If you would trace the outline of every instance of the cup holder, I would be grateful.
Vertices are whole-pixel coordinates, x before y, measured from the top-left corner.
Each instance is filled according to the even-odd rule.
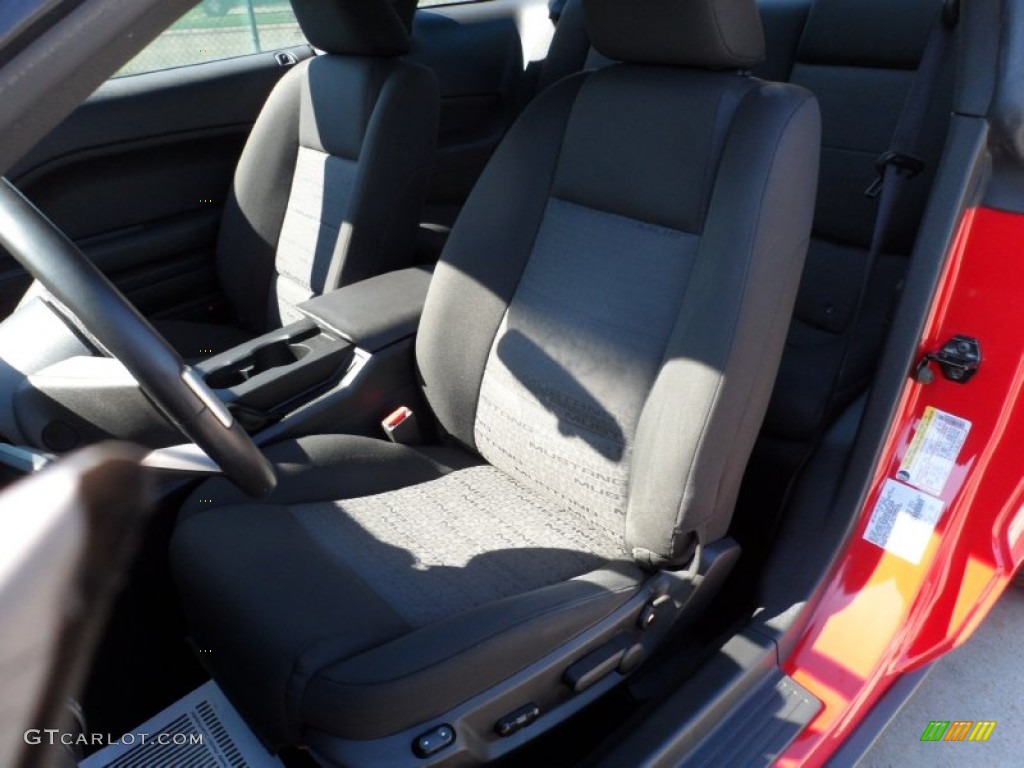
[[[264,346],[259,347],[246,356],[223,368],[213,371],[206,376],[206,383],[213,389],[224,389],[239,385],[271,369],[288,366],[301,360],[311,352],[310,347],[298,340],[280,339]]]
[[[305,357],[309,352],[309,348],[302,344],[290,344],[286,341],[279,341],[265,347],[258,348],[251,356],[253,370],[254,374],[273,368],[289,365]]]

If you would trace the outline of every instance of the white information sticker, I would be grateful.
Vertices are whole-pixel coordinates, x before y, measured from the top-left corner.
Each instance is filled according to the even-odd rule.
[[[891,479],[887,479],[872,513],[864,538],[868,541],[905,560],[915,564],[919,563],[945,506],[941,500]]]
[[[925,410],[914,437],[896,475],[897,479],[934,495],[941,494],[952,471],[971,427],[971,422],[929,406]]]

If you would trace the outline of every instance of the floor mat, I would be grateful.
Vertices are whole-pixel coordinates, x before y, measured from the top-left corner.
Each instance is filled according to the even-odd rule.
[[[160,766],[188,766],[192,768],[283,768],[283,763],[266,751],[216,684],[210,680],[119,739],[79,763],[79,768],[156,768]]]

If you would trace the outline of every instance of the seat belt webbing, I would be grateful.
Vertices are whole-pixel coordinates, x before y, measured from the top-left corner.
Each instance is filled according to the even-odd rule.
[[[925,164],[913,155],[946,57],[951,51],[955,16],[944,6],[942,16],[936,20],[929,34],[922,56],[905,100],[887,151],[881,155],[876,163],[880,177],[865,191],[866,195],[880,198],[860,287],[830,391],[830,403],[841,383],[851,348],[856,335],[865,298],[877,261],[891,234],[893,216],[905,191],[906,183],[923,170]],[[784,508],[796,482],[808,460],[815,452],[830,424],[825,419],[818,425],[817,434],[802,453],[782,492],[779,509]],[[778,518],[771,524],[769,535],[773,536],[778,523]]]
[[[866,293],[878,259],[890,238],[895,213],[905,193],[907,183],[924,169],[924,162],[914,155],[943,64],[952,49],[954,25],[944,8],[943,14],[934,23],[899,117],[888,150],[879,157],[875,164],[880,176],[865,192],[865,196],[878,197],[879,201],[861,284],[833,385],[833,392],[841,383],[853,337],[856,333]]]

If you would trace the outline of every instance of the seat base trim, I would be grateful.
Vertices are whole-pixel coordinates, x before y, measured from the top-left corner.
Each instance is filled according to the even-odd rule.
[[[500,683],[427,722],[419,723],[395,734],[371,740],[342,739],[322,731],[308,730],[303,734],[308,747],[324,765],[389,765],[432,766],[478,764],[496,760],[559,724],[621,683],[639,664],[619,664],[576,694],[563,680],[566,670],[588,655],[612,641],[646,649],[646,656],[671,633],[677,633],[695,622],[727,578],[739,556],[741,548],[728,537],[703,548],[695,571],[663,571],[653,575],[628,601],[604,619],[538,661]],[[456,735],[452,743],[432,756],[421,757],[412,750],[417,737],[441,723],[452,727]],[[495,732],[495,724],[526,703],[537,705],[541,713],[529,725],[503,737]],[[639,620],[646,607],[658,603],[659,620],[648,624]]]

